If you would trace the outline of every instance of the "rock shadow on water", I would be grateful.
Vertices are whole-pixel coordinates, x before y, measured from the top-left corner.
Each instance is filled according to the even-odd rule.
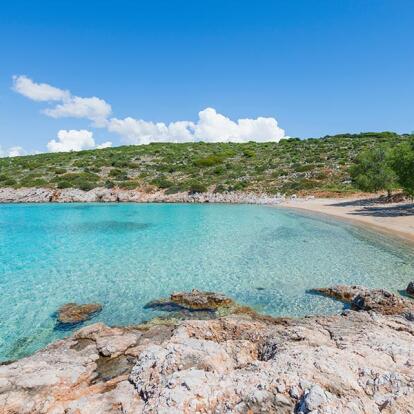
[[[167,299],[160,299],[151,301],[145,304],[143,308],[149,310],[165,312],[167,314],[143,322],[146,323],[161,322],[166,321],[195,319],[202,320],[216,319],[217,315],[216,311],[211,309],[189,309],[182,306]]]

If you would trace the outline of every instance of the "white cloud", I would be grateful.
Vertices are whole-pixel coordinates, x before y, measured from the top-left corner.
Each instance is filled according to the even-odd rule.
[[[128,117],[124,119],[111,118],[108,122],[107,127],[110,132],[114,132],[120,135],[125,143],[132,144],[146,144],[150,142],[191,142],[195,141],[216,142],[246,142],[251,140],[260,142],[271,141],[277,142],[285,136],[285,131],[278,126],[276,119],[260,117],[256,119],[241,119],[233,121],[221,114],[217,113],[215,109],[211,108],[207,108],[199,112],[199,118],[196,123],[189,121],[183,121],[173,122],[169,124],[161,123],[155,123]]]
[[[108,141],[96,146],[92,131],[84,130],[59,130],[57,134],[57,140],[54,139],[48,142],[47,147],[50,152],[61,152],[78,151],[97,148],[98,149],[107,148],[112,146],[112,142]]]
[[[95,97],[82,97],[74,96],[68,91],[60,89],[44,83],[40,84],[34,82],[29,78],[23,75],[13,77],[13,87],[15,91],[30,99],[37,101],[61,101],[54,107],[45,109],[43,112],[47,115],[54,118],[71,117],[88,119],[94,122],[95,126],[104,126],[106,120],[110,115],[112,110],[110,105],[102,99]]]
[[[85,149],[90,149],[95,147],[95,142],[93,138],[93,132],[86,130],[59,130],[57,136],[58,140],[52,140],[48,142],[47,147],[50,152],[56,152],[79,151]]]
[[[112,147],[112,142],[110,141],[105,141],[107,142],[103,142],[103,143],[96,146],[97,149],[102,149]]]
[[[3,150],[1,146],[0,147],[0,157],[15,157],[25,155],[26,153],[22,147],[18,146],[14,146],[7,149]]]
[[[186,121],[182,121],[171,123],[167,125],[164,123],[155,123],[128,117],[124,119],[111,118],[108,122],[107,127],[110,132],[114,132],[121,136],[124,142],[130,144],[147,144],[151,142],[184,142],[193,140],[192,132],[194,125],[192,122]]]
[[[61,101],[68,98],[71,94],[69,92],[52,86],[44,83],[35,83],[29,78],[23,75],[19,76],[13,76],[13,87],[15,91],[26,97],[35,101]]]
[[[70,117],[79,118],[85,118],[94,121],[99,126],[103,126],[107,117],[111,114],[111,106],[102,99],[95,97],[85,98],[74,96],[53,108],[46,109],[43,113],[54,118]]]
[[[68,117],[89,119],[93,122],[92,126],[106,128],[110,132],[117,133],[125,144],[147,144],[151,142],[194,142],[198,141],[213,142],[246,142],[251,140],[259,142],[270,141],[278,141],[285,137],[285,131],[279,127],[275,117],[259,117],[255,119],[246,118],[233,120],[219,113],[213,108],[207,108],[199,112],[199,117],[197,121],[178,121],[167,124],[163,122],[154,122],[128,117],[121,119],[113,117],[109,118],[112,111],[111,106],[102,99],[95,97],[88,98],[71,95],[69,91],[65,91],[46,84],[38,84],[25,76],[14,76],[14,89],[26,97],[38,101],[61,101],[56,105],[42,111],[47,115],[55,118]],[[87,130],[75,131],[67,131],[61,130],[63,139],[58,136],[58,141],[53,140],[48,143],[49,151],[68,151],[95,147],[92,135],[87,140],[86,133],[93,134]],[[109,141],[99,146],[112,146]],[[82,140],[78,133],[82,132]]]
[[[8,153],[9,157],[14,157],[21,156],[26,154],[25,150],[20,146],[15,146],[8,149]]]
[[[285,133],[283,129],[279,128],[275,118],[269,118],[259,117],[256,119],[241,119],[233,121],[221,114],[217,113],[215,109],[211,108],[207,108],[199,112],[199,120],[196,126],[194,135],[197,140],[202,140],[208,142],[218,142],[222,141],[235,142],[246,142],[250,140],[259,142],[272,141],[278,141],[284,137]]]

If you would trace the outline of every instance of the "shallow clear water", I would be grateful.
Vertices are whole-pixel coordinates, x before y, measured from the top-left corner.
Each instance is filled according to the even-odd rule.
[[[171,291],[197,288],[223,292],[242,302],[271,315],[298,315],[337,312],[342,306],[331,300],[306,293],[306,289],[340,283],[354,283],[397,290],[405,287],[414,274],[414,255],[412,250],[383,237],[348,225],[271,207],[240,205],[114,204],[100,204],[32,205],[0,205],[0,360],[11,359],[25,355],[71,332],[56,330],[54,312],[63,304],[69,302],[101,302],[104,306],[103,311],[87,323],[99,321],[114,325],[136,323],[154,316],[156,312],[142,307],[150,300],[168,295]]]

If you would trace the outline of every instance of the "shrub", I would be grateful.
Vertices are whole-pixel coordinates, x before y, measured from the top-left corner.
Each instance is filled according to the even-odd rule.
[[[151,184],[161,189],[165,189],[170,187],[173,186],[173,183],[163,177],[159,177],[151,181],[150,184]]]
[[[118,183],[119,187],[123,189],[132,190],[137,188],[138,186],[139,188],[140,183],[136,181],[132,180],[127,180],[129,181],[125,181]]]
[[[398,178],[399,183],[407,194],[414,197],[414,142],[411,143],[403,143],[396,147],[392,155],[392,166]]]
[[[248,158],[250,158],[255,157],[256,153],[252,150],[248,148],[246,148],[242,150],[244,156]]]
[[[179,193],[187,190],[186,189],[186,188],[181,185],[173,185],[165,191],[165,194],[169,195]]]
[[[200,167],[206,167],[213,166],[222,162],[223,158],[217,155],[213,155],[203,158],[196,159],[194,162],[194,165]]]
[[[81,173],[69,173],[59,176],[56,180],[58,188],[78,188],[85,191],[88,191],[98,186],[99,176],[92,173],[83,172]]]
[[[72,187],[72,183],[68,181],[64,180],[62,180],[57,182],[57,188],[61,189],[70,188]]]
[[[207,187],[203,184],[199,182],[195,181],[192,181],[188,183],[188,190],[189,194],[202,193],[207,191]]]
[[[63,168],[54,168],[56,169],[52,170],[54,174],[58,175],[65,174],[67,170]]]
[[[128,178],[127,173],[124,171],[117,168],[115,168],[110,171],[108,175],[109,177],[113,177],[117,179],[118,180],[127,180]]]
[[[45,187],[49,184],[48,183],[45,179],[41,178],[37,178],[27,177],[25,178],[23,178],[20,182],[20,186],[25,187]]]
[[[362,152],[357,158],[356,162],[350,169],[351,178],[355,186],[363,191],[374,192],[385,190],[390,194],[391,190],[396,187],[396,175],[391,166],[390,152],[387,148],[382,147]]]
[[[226,191],[226,187],[222,184],[219,184],[215,187],[214,192],[215,193],[222,193]]]
[[[78,183],[77,187],[82,190],[85,191],[89,191],[96,187],[98,185],[94,182],[93,182],[85,180],[80,180]]]

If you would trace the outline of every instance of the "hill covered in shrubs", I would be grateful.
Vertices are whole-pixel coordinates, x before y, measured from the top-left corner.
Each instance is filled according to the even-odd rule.
[[[234,191],[244,191],[291,194],[329,193],[344,193],[356,191],[351,182],[350,167],[361,152],[382,146],[393,147],[403,142],[414,142],[414,134],[377,133],[345,134],[300,140],[296,138],[285,139],[277,143],[186,143],[182,144],[160,143],[136,146],[129,146],[65,153],[49,153],[20,157],[0,159],[0,187],[39,187],[91,189],[97,187],[135,189],[162,189],[170,194],[183,191],[196,192],[213,191],[217,192]]]

